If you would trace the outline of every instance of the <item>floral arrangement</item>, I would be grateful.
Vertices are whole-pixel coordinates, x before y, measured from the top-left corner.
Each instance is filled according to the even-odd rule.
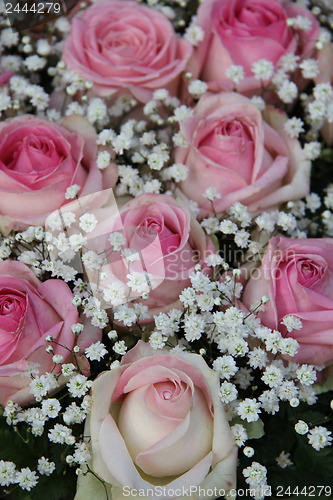
[[[330,0],[98,0],[72,4],[67,12],[53,5],[51,14],[35,18],[34,3],[0,3],[0,25],[0,476],[1,498],[20,500],[119,500],[127,497],[203,499],[333,497],[333,92],[333,8]]]

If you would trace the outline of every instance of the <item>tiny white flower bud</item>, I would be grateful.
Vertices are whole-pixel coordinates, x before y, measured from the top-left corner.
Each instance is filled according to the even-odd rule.
[[[254,454],[254,449],[252,447],[246,446],[243,451],[244,455],[248,457],[252,457]]]
[[[309,430],[308,426],[305,421],[300,420],[295,424],[295,428],[294,426],[296,432],[301,435],[305,435],[308,431]]]
[[[60,364],[62,363],[64,359],[62,355],[56,354],[58,355],[54,355],[52,359],[55,364]]]

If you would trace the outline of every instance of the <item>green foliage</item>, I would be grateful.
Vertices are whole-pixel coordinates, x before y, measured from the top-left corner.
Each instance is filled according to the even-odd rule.
[[[262,415],[265,433],[263,438],[248,440],[246,444],[253,447],[255,451],[255,455],[247,459],[241,451],[240,458],[238,488],[248,488],[242,476],[242,470],[251,465],[252,461],[257,461],[267,468],[267,482],[272,488],[272,499],[286,498],[290,499],[297,498],[297,487],[299,493],[298,498],[307,498],[307,494],[300,494],[303,487],[315,487],[310,495],[312,499],[331,498],[322,492],[319,497],[319,486],[327,486],[327,492],[331,486],[333,495],[333,447],[327,447],[317,451],[309,444],[307,436],[298,435],[293,428],[297,420],[303,420],[309,425],[310,429],[318,425],[323,425],[333,432],[333,415],[329,405],[333,395],[331,391],[320,395],[317,402],[313,407],[303,404],[296,408],[290,407],[289,403],[283,403],[279,412],[274,415]],[[277,465],[276,459],[282,451],[289,453],[293,465],[283,469]],[[282,486],[284,494],[289,486],[291,493],[280,495]]]
[[[27,429],[25,424],[18,424],[17,428],[8,426],[4,417],[0,417],[0,440],[1,446],[0,459],[14,462],[19,470],[24,467],[29,467],[31,470],[36,471],[39,457],[43,456],[56,463],[56,470],[49,476],[44,476],[37,473],[39,477],[38,484],[29,492],[20,488],[16,484],[6,489],[11,493],[6,495],[4,490],[1,497],[10,500],[69,500],[75,498],[76,478],[75,470],[66,466],[64,453],[65,449],[63,445],[50,443],[47,438],[47,432],[40,437],[34,437]]]

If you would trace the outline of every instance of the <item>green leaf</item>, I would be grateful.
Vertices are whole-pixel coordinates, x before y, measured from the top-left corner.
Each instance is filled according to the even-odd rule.
[[[243,420],[239,417],[237,417],[232,420],[231,425],[239,424],[243,425],[246,430],[248,435],[248,439],[258,439],[262,437],[265,433],[264,428],[264,424],[262,420],[260,419],[254,422],[248,422],[244,420]]]

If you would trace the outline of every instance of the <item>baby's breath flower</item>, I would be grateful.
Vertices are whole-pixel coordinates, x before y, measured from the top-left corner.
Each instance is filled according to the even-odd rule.
[[[247,432],[245,428],[242,424],[236,424],[232,426],[231,427],[231,431],[234,437],[235,442],[239,447],[243,446],[243,445],[248,438]]]
[[[260,407],[260,403],[257,402],[256,399],[247,398],[244,400],[239,402],[237,413],[241,418],[241,419],[246,420],[249,422],[257,421],[259,418],[259,413],[261,412]]]
[[[74,364],[70,363],[66,364],[63,364],[62,367],[62,373],[65,377],[69,377],[72,376],[75,370],[75,368]]]
[[[82,230],[88,233],[94,230],[98,222],[94,214],[89,213],[85,213],[87,214],[82,215],[79,220],[79,225]]]
[[[39,459],[38,460],[38,464],[37,469],[40,474],[43,475],[49,476],[50,475],[54,472],[55,468],[55,464],[52,460],[50,463],[49,459],[48,459],[43,456]]]
[[[102,266],[103,260],[101,256],[100,256],[95,252],[91,250],[85,251],[82,257],[82,261],[84,265],[87,270],[98,270]]]
[[[66,409],[62,416],[64,421],[67,426],[72,425],[76,423],[81,423],[85,420],[86,416],[86,413],[84,409],[85,408],[79,407],[73,402]]]
[[[84,442],[78,442],[80,443],[75,443],[75,451],[73,455],[73,458],[75,462],[79,464],[83,464],[90,460],[91,456],[90,451],[88,445]]]
[[[194,46],[196,46],[203,40],[204,36],[204,32],[201,27],[195,24],[191,23],[186,29],[184,37],[186,40]]]
[[[76,323],[71,326],[71,330],[73,334],[78,335],[83,331],[84,327],[84,325],[80,323]]]
[[[42,403],[42,411],[44,415],[50,418],[56,418],[58,415],[60,411],[61,407],[60,403],[57,399],[53,398],[45,399]]]
[[[27,67],[28,71],[36,71],[40,70],[44,68],[47,62],[47,60],[43,57],[41,57],[37,55],[31,55],[24,60],[23,64]]]
[[[126,326],[130,327],[130,326],[137,321],[137,315],[134,309],[131,308],[126,305],[128,304],[124,304],[117,307],[117,308],[114,315],[115,319],[122,322]]]
[[[189,93],[195,97],[197,98],[204,94],[207,90],[208,86],[206,82],[199,80],[192,80],[189,85],[188,88]]]
[[[86,357],[92,361],[95,360],[100,361],[108,352],[104,344],[99,341],[97,342],[92,344],[87,348],[85,349],[85,353]]]
[[[244,70],[243,66],[239,65],[232,65],[226,69],[225,73],[227,78],[231,79],[235,84],[237,84],[241,82],[244,78]]]
[[[290,459],[290,453],[285,453],[287,452],[282,451],[276,459],[275,459],[278,465],[283,469],[293,465],[293,463]]]
[[[268,80],[272,77],[274,70],[274,66],[272,62],[264,59],[262,59],[253,63],[252,68],[252,73],[254,74],[255,78],[262,80]]]
[[[213,369],[219,373],[220,378],[229,380],[232,376],[236,374],[238,368],[235,361],[233,357],[229,355],[224,355],[224,356],[216,358],[213,363]]]
[[[76,184],[74,184],[67,188],[65,195],[65,199],[74,199],[78,194],[81,188],[82,187]]]
[[[224,234],[234,234],[236,233],[238,229],[237,225],[233,222],[227,219],[226,219],[221,222],[219,227],[220,231]]]
[[[107,108],[105,102],[100,98],[94,98],[89,102],[87,110],[87,119],[93,124],[97,122],[103,122],[107,116]]]
[[[296,98],[298,93],[298,89],[295,83],[288,80],[284,80],[279,88],[278,87],[277,93],[279,97],[284,103],[289,104],[287,103],[292,103],[295,98]]]
[[[55,443],[64,444],[64,443],[68,444],[72,444],[76,441],[72,433],[71,429],[61,424],[56,424],[53,428],[49,430],[48,434],[48,438],[51,442]]]
[[[263,111],[266,107],[266,103],[264,99],[260,96],[253,96],[250,100],[256,107],[259,111]]]
[[[19,36],[17,32],[14,29],[10,28],[6,28],[1,30],[0,41],[2,45],[9,48],[10,47],[15,46],[17,45],[19,40]]]
[[[219,220],[215,217],[211,217],[204,219],[201,223],[201,225],[205,230],[207,234],[209,234],[216,233],[219,229]]]
[[[250,238],[251,234],[243,229],[238,231],[235,234],[234,240],[236,244],[239,248],[247,248]]]
[[[293,315],[286,315],[281,322],[287,329],[287,330],[289,333],[293,331],[294,330],[298,330],[302,329],[302,321],[297,317]]]
[[[310,365],[305,364],[300,366],[300,368],[296,371],[296,375],[298,379],[303,385],[307,386],[311,385],[316,381],[317,375],[315,369],[315,367]]]
[[[220,391],[220,395],[221,401],[225,403],[229,403],[232,401],[236,400],[238,393],[237,389],[234,384],[226,381],[221,384]]]
[[[111,155],[108,151],[104,150],[105,151],[101,151],[98,153],[96,162],[97,166],[100,170],[104,170],[105,169],[110,165],[111,161]]]
[[[127,345],[126,347],[125,341],[121,340],[123,341],[118,341],[114,344],[113,349],[116,354],[123,355],[125,354],[127,350]]]
[[[252,447],[246,446],[243,450],[244,455],[249,458],[253,456],[254,454],[254,449]]]
[[[195,314],[185,314],[184,324],[185,338],[189,342],[200,339],[201,336],[204,331],[205,327],[205,320],[202,316]]]
[[[246,479],[245,480],[250,486],[252,488],[263,484],[267,481],[266,480],[267,469],[259,463],[257,462],[252,462],[251,466],[250,466],[243,470],[243,474]]]
[[[209,187],[211,188],[207,188],[203,195],[206,199],[210,201],[215,201],[213,200],[217,199],[221,198],[221,194],[213,187]]]
[[[311,141],[313,142],[306,143],[303,148],[304,155],[306,159],[311,160],[311,161],[316,159],[320,154],[321,150],[321,145],[320,143],[316,141]]]
[[[21,489],[29,491],[31,491],[32,488],[37,485],[38,480],[38,476],[35,472],[30,470],[30,468],[26,467],[27,468],[22,468],[16,475],[16,481],[19,485]]]
[[[114,251],[116,252],[120,251],[122,246],[125,245],[126,241],[126,239],[122,232],[114,232],[112,233],[111,233],[108,239]]]
[[[14,462],[0,460],[0,486],[9,486],[10,484],[14,484],[16,481],[16,466]]]
[[[279,65],[282,69],[283,71],[288,72],[292,72],[296,70],[298,65],[299,58],[300,57],[292,53],[289,53],[282,56],[279,61]]]
[[[184,105],[181,105],[174,110],[174,117],[175,121],[180,122],[181,122],[190,117],[193,116],[193,112],[194,113],[192,109]]]
[[[304,132],[304,123],[301,119],[296,117],[293,117],[286,121],[285,125],[284,123],[284,128],[288,135],[292,138],[298,138],[299,135]]]
[[[127,273],[128,282],[126,283],[128,287],[130,287],[133,292],[136,292],[140,294],[149,292],[151,287],[149,281],[149,276],[147,273],[143,272],[133,272],[128,274]]]
[[[286,355],[293,356],[295,355],[299,347],[299,344],[296,339],[290,338],[282,338],[279,343],[279,350],[282,354]]]
[[[309,79],[315,78],[319,73],[319,69],[317,61],[314,59],[305,59],[299,64],[303,77]]]
[[[181,293],[179,297],[180,301],[183,302],[184,306],[186,307],[194,305],[195,299],[195,291],[193,288],[187,287],[189,288],[185,288]]]
[[[156,331],[152,333],[149,338],[149,342],[153,349],[161,349],[164,347],[167,340],[167,337],[163,336],[161,332],[158,332]]]
[[[81,374],[77,374],[72,377],[67,384],[68,390],[72,396],[73,397],[81,397],[85,395],[85,393],[89,390],[88,383],[87,385],[88,380],[85,376]]]

